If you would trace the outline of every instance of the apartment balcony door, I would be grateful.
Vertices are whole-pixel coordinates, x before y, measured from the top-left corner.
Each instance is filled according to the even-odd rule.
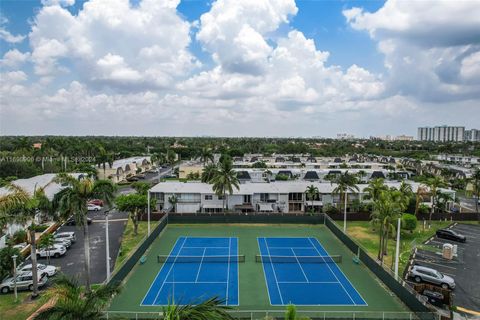
[[[248,204],[246,203],[251,203],[251,195],[244,195],[243,198],[243,203]]]

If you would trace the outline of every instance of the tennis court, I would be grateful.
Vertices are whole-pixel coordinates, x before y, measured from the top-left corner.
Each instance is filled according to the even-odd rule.
[[[257,238],[258,243],[271,305],[283,305],[294,304],[300,306],[326,305],[365,306],[368,305],[337,265],[336,262],[340,262],[341,256],[330,256],[317,239],[309,237],[293,238]]]
[[[151,285],[141,304],[142,306],[165,305],[173,301],[178,304],[194,304],[205,299],[216,297],[223,299],[225,305],[234,306],[239,304],[238,267],[238,245],[238,239],[233,237],[225,238],[197,237],[179,237],[170,253],[166,258],[161,268]]]

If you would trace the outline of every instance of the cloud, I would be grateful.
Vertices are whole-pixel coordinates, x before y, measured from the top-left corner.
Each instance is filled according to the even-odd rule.
[[[43,7],[36,16],[29,37],[32,48],[32,59],[37,75],[47,77],[55,76],[63,72],[69,72],[78,75],[79,79],[93,87],[103,86],[121,90],[141,90],[139,86],[127,86],[126,84],[141,84],[149,88],[167,88],[178,78],[184,77],[192,70],[198,67],[199,63],[189,51],[191,25],[177,14],[176,9],[179,1],[163,0],[142,0],[138,6],[132,7],[128,0],[92,0],[83,4],[83,9],[76,15],[72,15],[68,10],[56,5]],[[106,67],[105,63],[117,62]]]
[[[52,6],[57,5],[65,7],[69,6],[73,6],[75,4],[75,0],[41,0],[42,5],[47,6]]]
[[[17,50],[18,49],[13,49],[6,52],[3,57],[0,61],[0,65],[12,68],[14,68],[18,67],[24,63],[29,59],[30,53],[23,53]]]
[[[480,6],[474,1],[466,1],[454,2],[446,0],[436,1],[418,1],[410,2],[389,0],[377,12],[367,12],[360,8],[353,8],[342,11],[352,29],[367,31],[372,39],[378,42],[378,48],[385,56],[385,65],[388,70],[388,75],[385,79],[386,88],[390,95],[398,94],[411,95],[423,101],[434,101],[438,102],[456,100],[480,99],[480,90],[476,65],[477,55],[480,49]]]

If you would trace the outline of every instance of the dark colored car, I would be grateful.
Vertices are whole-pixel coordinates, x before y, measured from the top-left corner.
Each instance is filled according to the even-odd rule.
[[[460,234],[452,230],[448,229],[440,229],[436,231],[436,236],[439,238],[451,240],[459,242],[466,242],[466,236]]]
[[[76,225],[76,222],[74,218],[72,217],[68,219],[65,223],[67,225]],[[92,222],[92,219],[87,217],[87,223],[89,226]]]
[[[444,295],[441,293],[429,290],[424,290],[422,294],[422,295],[426,297],[429,303],[435,306],[439,307],[443,307]]]
[[[93,199],[89,201],[88,200],[88,204],[92,204],[103,207],[104,203],[102,200],[98,199]]]

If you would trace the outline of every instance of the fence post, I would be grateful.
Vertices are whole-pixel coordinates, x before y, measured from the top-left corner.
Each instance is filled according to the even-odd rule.
[[[385,312],[382,312],[382,319],[384,320],[385,318]]]

